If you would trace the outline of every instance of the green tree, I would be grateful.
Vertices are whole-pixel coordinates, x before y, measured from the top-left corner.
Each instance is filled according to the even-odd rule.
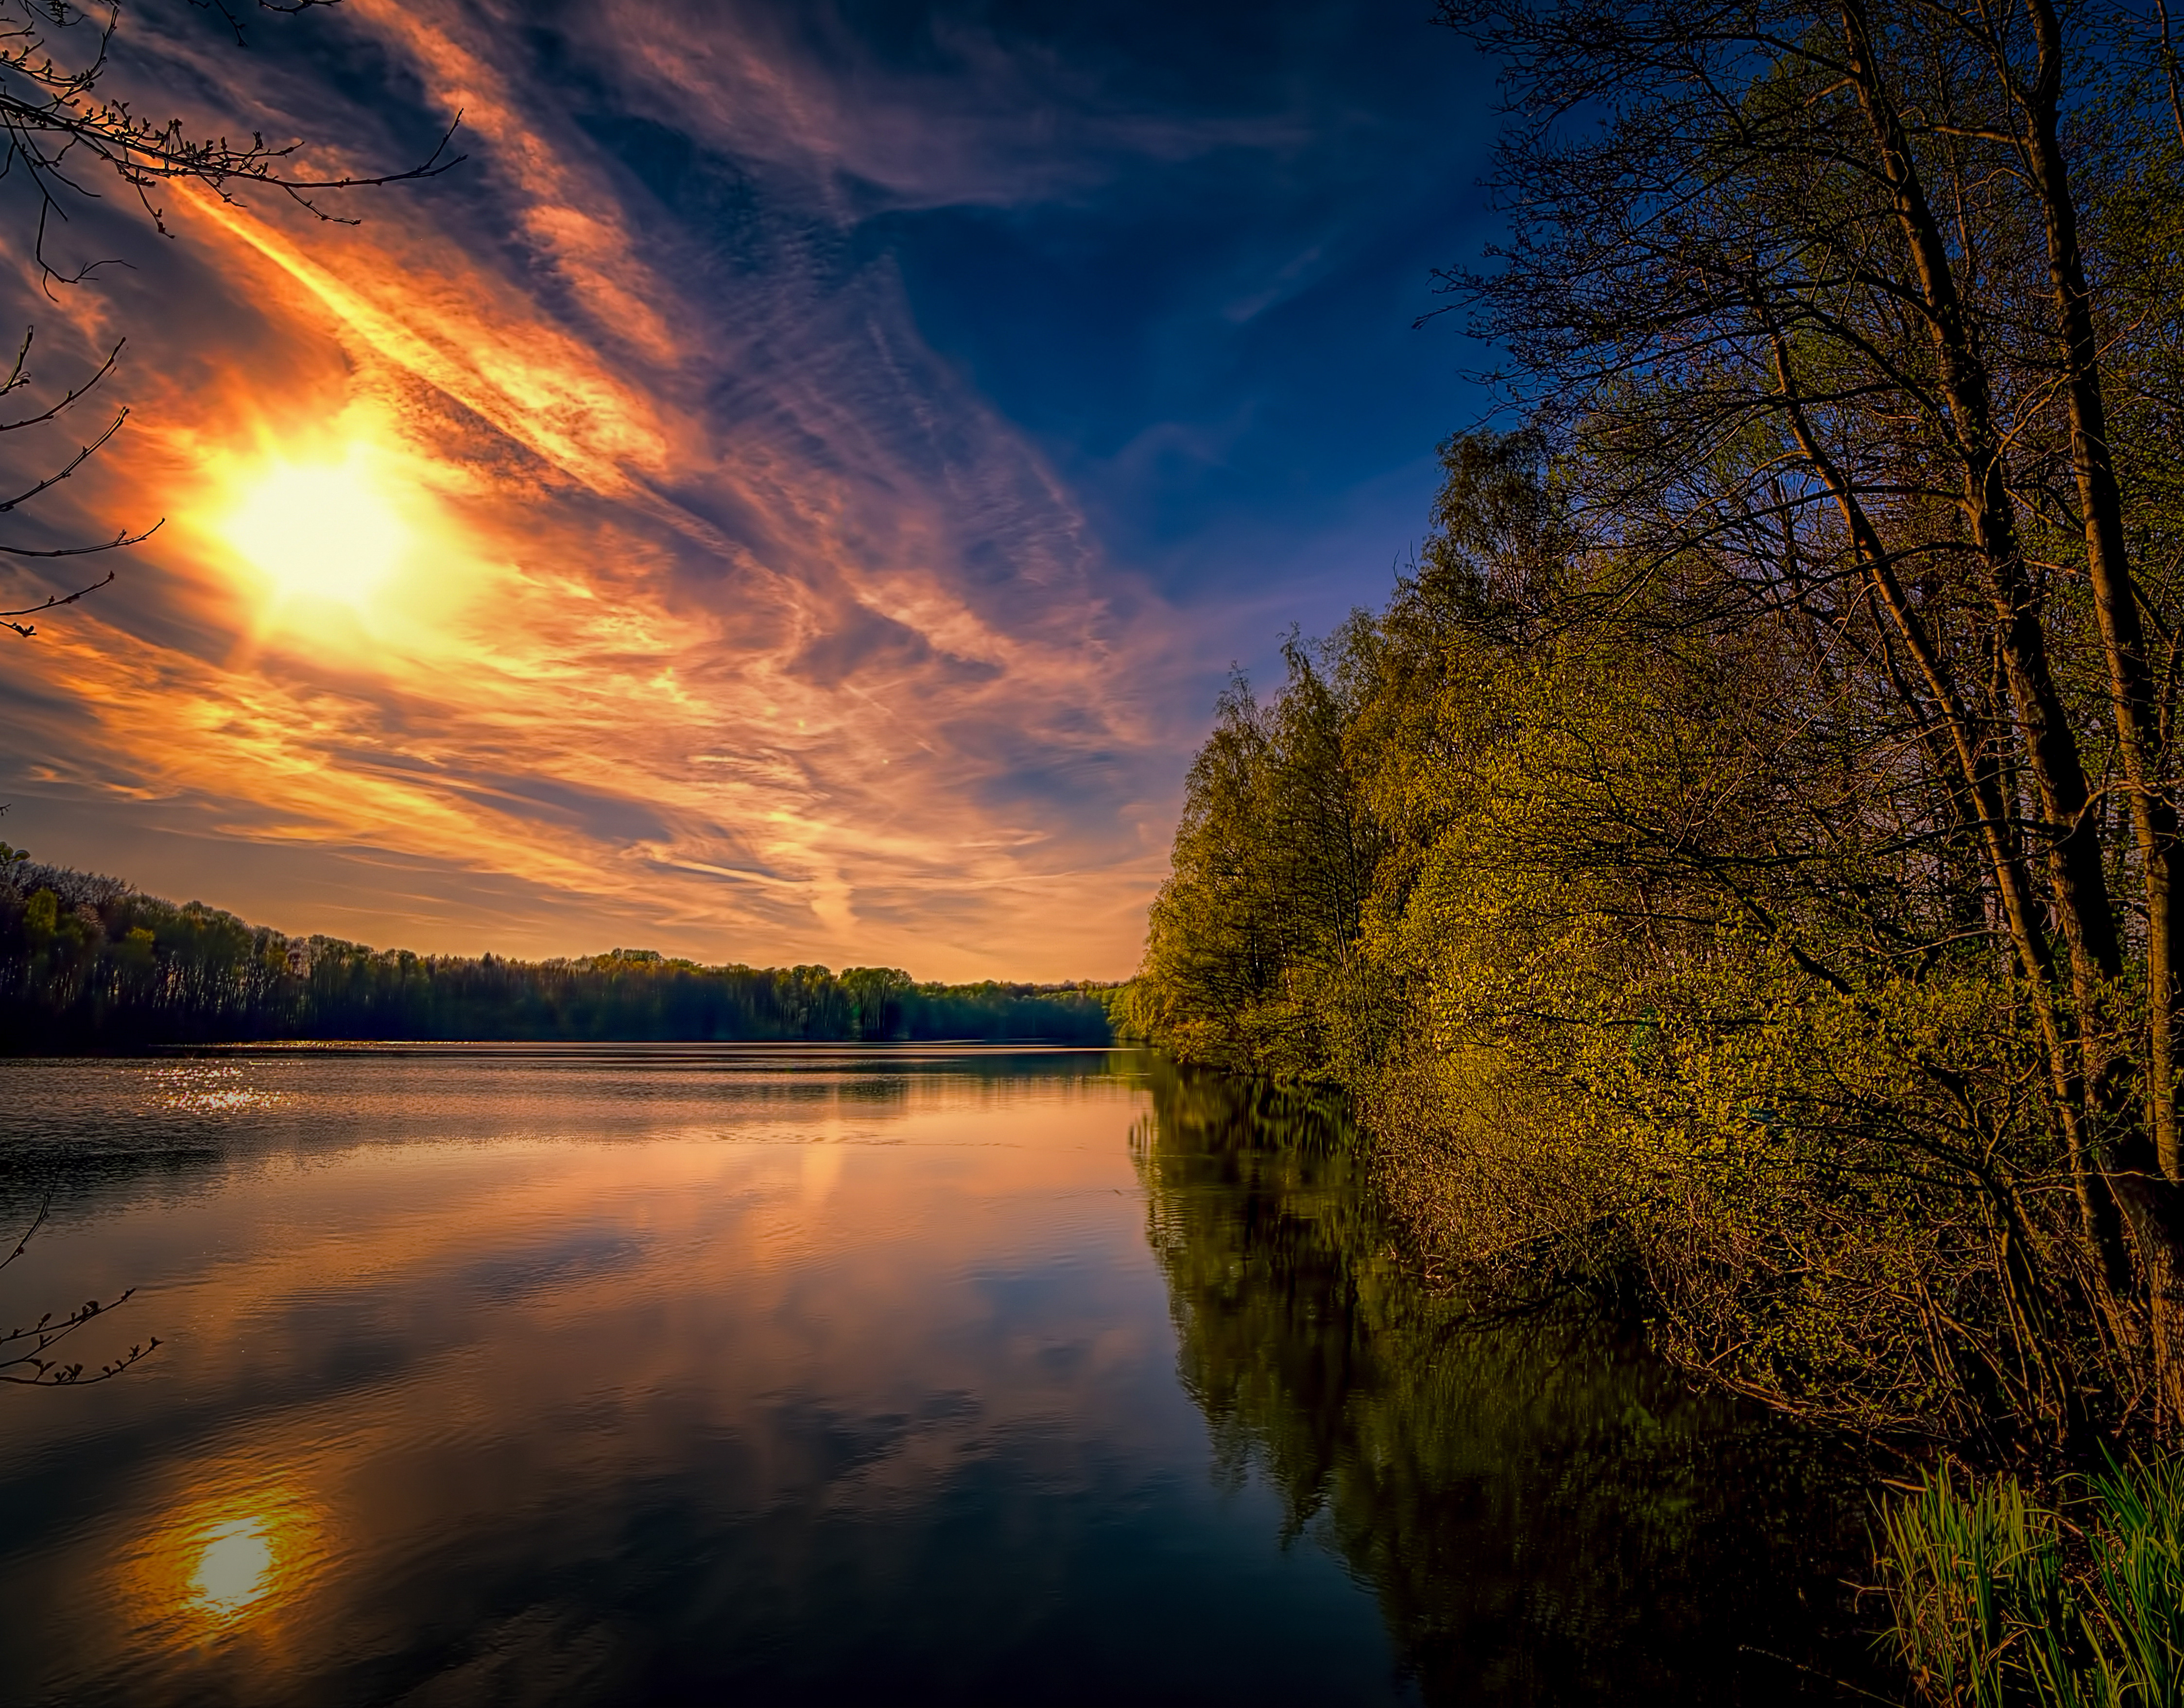
[[[2178,934],[2173,726],[2180,623],[2172,445],[2179,332],[2179,142],[2163,59],[2136,16],[2117,8],[1591,4],[1448,3],[1443,16],[1508,65],[1509,114],[1496,171],[1513,234],[1489,266],[1450,276],[1531,425],[1451,442],[1433,541],[1384,613],[1353,620],[1334,643],[1343,772],[1378,843],[1346,960],[1282,935],[1286,835],[1307,823],[1264,804],[1285,749],[1271,732],[1312,709],[1303,683],[1264,709],[1233,693],[1187,812],[1136,1005],[1154,1036],[1209,1059],[1347,1081],[1384,1134],[1394,1180],[1462,1273],[1490,1288],[1613,1280],[1645,1290],[1663,1345],[1697,1370],[1795,1410],[1864,1427],[2067,1448],[2097,1425],[2184,1425],[2184,1199],[2176,1133]],[[1299,993],[1312,1011],[1284,1035],[1356,1040],[1347,1049],[1245,1048],[1268,993]]]

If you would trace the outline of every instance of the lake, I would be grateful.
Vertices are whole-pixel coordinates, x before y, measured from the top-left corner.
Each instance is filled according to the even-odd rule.
[[[4,1323],[136,1288],[70,1354],[97,1362],[152,1334],[160,1349],[113,1383],[64,1392],[0,1391],[2,1698],[22,1702],[401,1704],[698,1702],[1685,1703],[1849,1700],[1820,1675],[1866,1683],[1874,1616],[1842,1587],[1863,1566],[1866,1501],[1855,1474],[1817,1443],[1722,1397],[1695,1395],[1624,1336],[1582,1316],[1479,1327],[1418,1285],[1397,1257],[1340,1114],[1323,1101],[1116,1051],[661,1046],[256,1049],[151,1060],[0,1061],[0,1205],[20,1229],[50,1192],[52,1218],[0,1281]]]

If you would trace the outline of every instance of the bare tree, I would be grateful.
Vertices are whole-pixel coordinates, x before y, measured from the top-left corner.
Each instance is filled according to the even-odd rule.
[[[0,1332],[0,1382],[20,1386],[56,1387],[87,1385],[113,1378],[150,1355],[160,1344],[157,1336],[142,1344],[132,1344],[122,1355],[102,1364],[86,1376],[85,1364],[56,1355],[57,1349],[82,1328],[133,1296],[132,1288],[106,1301],[90,1300],[68,1311],[42,1315],[36,1322]],[[47,1220],[50,1206],[49,1194],[10,1254],[0,1261],[3,1271],[23,1257],[33,1236]]]

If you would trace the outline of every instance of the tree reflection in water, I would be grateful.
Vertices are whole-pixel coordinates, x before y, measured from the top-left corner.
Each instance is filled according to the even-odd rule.
[[[1628,1332],[1589,1308],[1513,1322],[1482,1323],[1418,1283],[1396,1252],[1395,1232],[1365,1187],[1362,1153],[1330,1095],[1183,1069],[1156,1058],[1150,1063],[1153,1112],[1133,1136],[1136,1166],[1148,1197],[1148,1236],[1168,1285],[1183,1380],[1212,1426],[1221,1477],[1262,1470],[1284,1498],[1288,1530],[1331,1546],[1377,1593],[1393,1636],[1429,1702],[1853,1700],[1844,1683],[1888,1692],[1869,1655],[1875,1605],[1861,1614],[1845,1583],[1867,1566],[1864,1481],[1847,1455],[1727,1396],[1695,1393]]]

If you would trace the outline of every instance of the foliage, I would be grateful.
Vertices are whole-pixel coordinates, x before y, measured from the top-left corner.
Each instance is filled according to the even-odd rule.
[[[2170,708],[2184,676],[2183,523],[2170,448],[2184,323],[2181,153],[2153,47],[2120,8],[1686,6],[1620,0],[1610,6],[1447,4],[1446,18],[1506,62],[1511,103],[1496,173],[1514,232],[1494,267],[1449,282],[1511,362],[1502,376],[1527,425],[1450,440],[1431,537],[1385,608],[1286,654],[1286,680],[1269,700],[1232,683],[1195,766],[1128,1017],[1185,1060],[1349,1088],[1379,1138],[1381,1173],[1435,1272],[1479,1299],[1613,1288],[1641,1305],[1662,1348],[1696,1373],[1807,1417],[2015,1453],[2080,1455],[2106,1431],[2184,1428],[2184,1155],[2177,1114],[2184,888]]]
[[[1192,1057],[1249,1071],[1324,1072],[1349,1042],[1329,1021],[1357,1009],[1341,998],[1352,969],[1359,920],[1379,849],[1347,771],[1342,741],[1347,712],[1339,684],[1322,679],[1305,648],[1291,641],[1288,687],[1271,707],[1261,708],[1240,678],[1222,697],[1217,728],[1193,765],[1176,846],[1175,871],[1151,913],[1139,1028]]]
[[[2058,1304],[2093,1286],[2070,1235],[2074,1199],[2042,1116],[2043,1065],[2019,983],[1911,859],[1872,860],[1900,837],[1890,823],[1863,826],[1848,786],[1824,796],[1825,759],[1791,765],[1777,720],[1811,720],[1767,635],[1716,648],[1606,627],[1523,643],[1485,631],[1428,565],[1379,619],[1353,620],[1315,665],[1293,648],[1291,686],[1268,709],[1233,690],[1200,768],[1130,1007],[1151,1038],[1192,1060],[1351,1087],[1382,1141],[1380,1168],[1441,1271],[1491,1296],[1580,1285],[1639,1291],[1665,1350],[1715,1379],[1796,1410],[1854,1425],[1964,1437],[1998,1417],[2066,1422],[2090,1371],[2122,1405],[2137,1392],[2098,1320]],[[1378,837],[1364,894],[1330,907],[1288,887],[1311,854],[1285,791],[1303,787],[1312,804],[1342,790]],[[1327,681],[1346,698],[1338,743],[1287,709],[1300,684],[1318,716]],[[2037,1276],[2017,1275],[2010,1247],[2030,1242]]]
[[[1106,1043],[1112,1032],[1097,987],[1013,983],[921,984],[897,969],[710,966],[635,949],[543,963],[382,951],[321,936],[292,937],[195,902],[180,906],[142,894],[114,879],[19,861],[0,871],[0,1038],[14,1052],[138,1049],[155,1045],[284,1038],[504,1040],[1026,1039],[1070,1043]]]
[[[1883,1510],[1880,1568],[1893,1616],[1893,1641],[1922,1696],[1952,1708],[2171,1708],[2184,1699],[2184,1461],[2131,1460],[2080,1480],[2080,1494],[2056,1509],[2042,1505],[2012,1477],[1963,1481],[1945,1464]]]

